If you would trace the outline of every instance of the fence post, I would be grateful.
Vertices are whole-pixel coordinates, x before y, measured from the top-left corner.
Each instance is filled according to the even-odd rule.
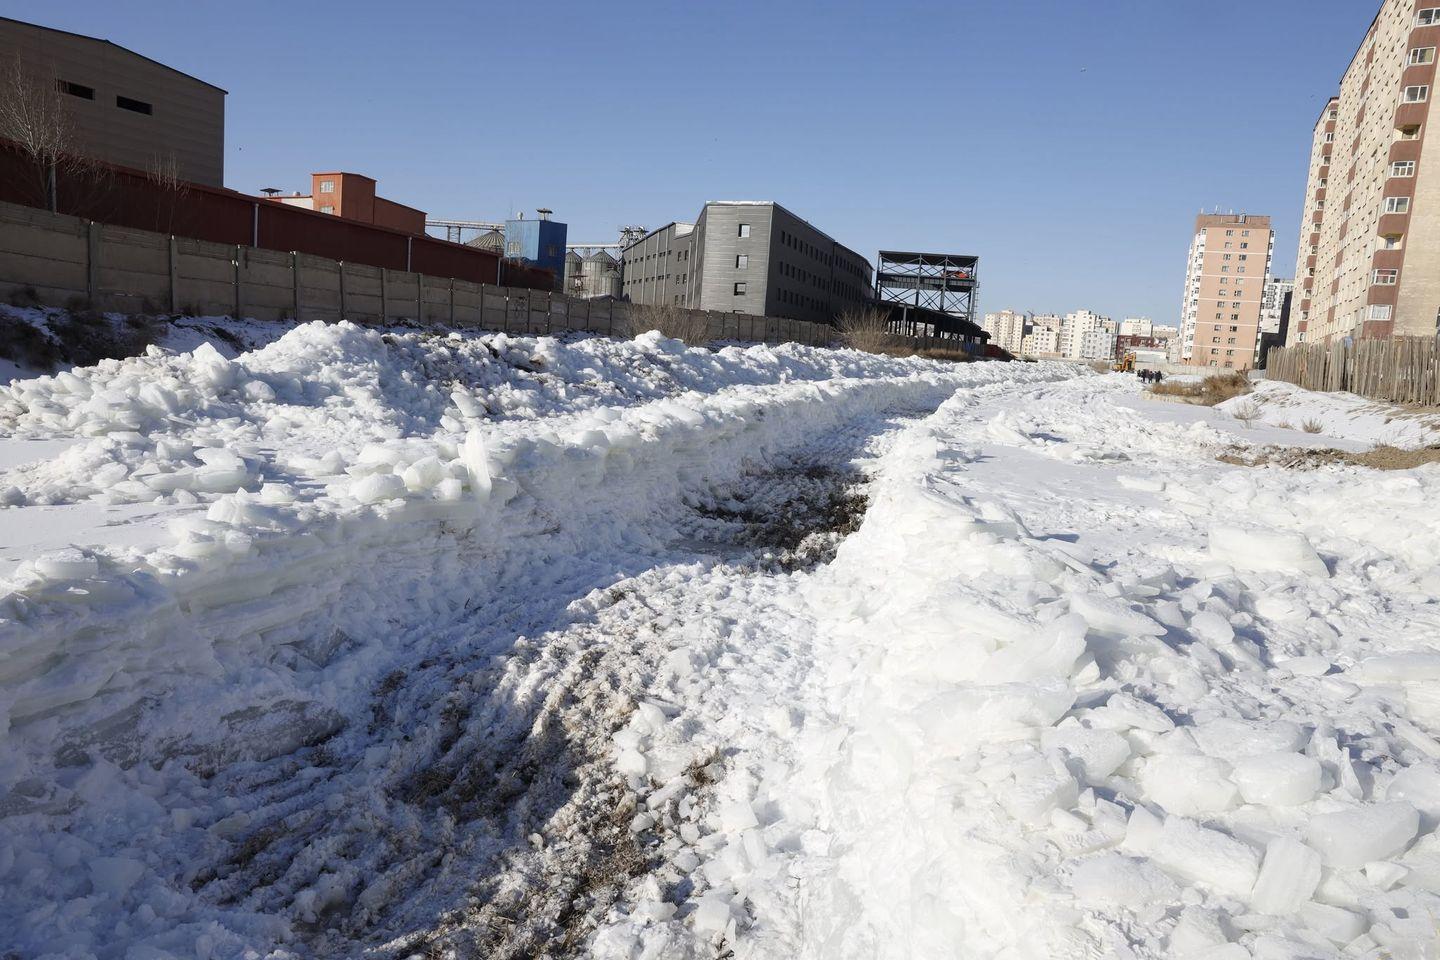
[[[342,321],[347,318],[346,301],[345,266],[345,260],[338,261],[339,297],[339,311],[340,315],[339,319]]]
[[[449,280],[449,323],[453,328],[455,321],[455,278],[451,277]],[[483,298],[482,300],[482,313],[483,311]]]
[[[420,273],[415,273],[417,288],[417,310],[416,321],[422,325],[425,323],[424,308],[424,294],[423,281],[424,275]]]
[[[298,251],[292,251],[291,263],[292,275],[292,291],[294,318],[297,323],[301,321],[301,287],[299,257]]]
[[[380,284],[380,324],[383,325],[388,322],[388,268],[381,267]]]
[[[234,316],[238,321],[243,315],[243,310],[241,288],[241,260],[245,247],[240,244],[236,244],[233,262],[234,308]]]
[[[178,298],[178,254],[176,237],[172,234],[168,236],[168,260],[169,288],[170,294],[169,305],[171,313],[179,313],[180,309]]]
[[[98,224],[93,220],[87,222],[87,298],[92,306],[96,306],[99,290],[100,233]]]

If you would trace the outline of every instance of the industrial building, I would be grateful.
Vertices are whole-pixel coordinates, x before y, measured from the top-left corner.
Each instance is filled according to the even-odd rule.
[[[1192,365],[1241,370],[1253,368],[1260,330],[1263,295],[1272,262],[1274,241],[1270,217],[1243,214],[1202,214],[1197,217],[1188,256],[1182,311],[1180,357]]]
[[[878,255],[875,279],[875,299],[883,305],[890,305],[894,332],[914,336],[960,337],[969,340],[984,332],[976,317],[978,290],[978,257],[960,254],[889,251],[881,250]]]
[[[294,193],[286,195],[272,188],[262,191],[268,200],[288,205],[413,234],[424,234],[426,219],[424,211],[377,196],[375,179],[360,174],[340,172],[311,174],[311,194]]]
[[[72,122],[76,153],[104,162],[143,171],[167,167],[183,180],[215,187],[223,186],[225,90],[108,41],[0,17],[0,64],[9,65],[17,59],[36,90],[55,91]]]
[[[622,294],[620,261],[603,248],[593,248],[582,255],[576,248],[568,251],[565,258],[564,291],[569,296],[586,299],[606,297],[619,298]]]
[[[504,223],[504,259],[551,271],[556,279],[557,290],[563,283],[568,225],[551,219],[552,209],[538,208],[538,219],[525,219],[522,213]]]
[[[1297,259],[1298,302],[1286,342],[1327,342],[1346,337],[1435,336],[1440,330],[1440,163],[1434,159],[1440,140],[1429,147],[1431,102],[1435,99],[1436,51],[1440,46],[1440,6],[1431,0],[1384,0],[1342,78],[1338,95],[1327,102],[1314,129]]]
[[[623,250],[623,295],[631,302],[763,315],[830,324],[838,315],[870,304],[870,269],[867,260],[774,201],[707,201],[694,223],[672,222],[647,234]]]

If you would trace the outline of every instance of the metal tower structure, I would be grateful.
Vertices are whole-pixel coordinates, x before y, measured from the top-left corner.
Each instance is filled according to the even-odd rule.
[[[875,296],[880,303],[898,306],[898,321],[904,334],[945,337],[961,336],[977,327],[976,310],[978,295],[978,256],[955,254],[890,251],[879,251],[875,277]]]

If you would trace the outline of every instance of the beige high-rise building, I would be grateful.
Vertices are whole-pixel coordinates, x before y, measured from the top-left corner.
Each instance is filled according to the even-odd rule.
[[[981,325],[983,330],[991,335],[990,342],[1013,354],[1021,353],[1024,338],[1029,331],[1030,321],[1030,314],[1007,309],[997,312],[985,314]]]
[[[1327,102],[1314,131],[1298,253],[1295,301],[1287,342],[1324,342],[1343,337],[1433,336],[1440,331],[1440,162],[1432,159],[1440,143],[1426,150],[1440,34],[1440,7],[1432,0],[1384,0],[1341,81],[1339,96]]]
[[[1239,370],[1252,368],[1261,319],[1263,293],[1269,276],[1274,241],[1270,217],[1245,214],[1202,214],[1197,217],[1187,266],[1179,351],[1182,361],[1191,365]]]

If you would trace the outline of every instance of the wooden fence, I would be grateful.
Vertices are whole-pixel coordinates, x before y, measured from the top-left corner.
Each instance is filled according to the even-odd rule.
[[[1388,339],[1367,339],[1329,344],[1306,344],[1269,350],[1265,375],[1270,379],[1292,383],[1307,389],[1326,391],[1347,391],[1367,398],[1398,403],[1440,405],[1440,341],[1434,338],[1404,337]]]

